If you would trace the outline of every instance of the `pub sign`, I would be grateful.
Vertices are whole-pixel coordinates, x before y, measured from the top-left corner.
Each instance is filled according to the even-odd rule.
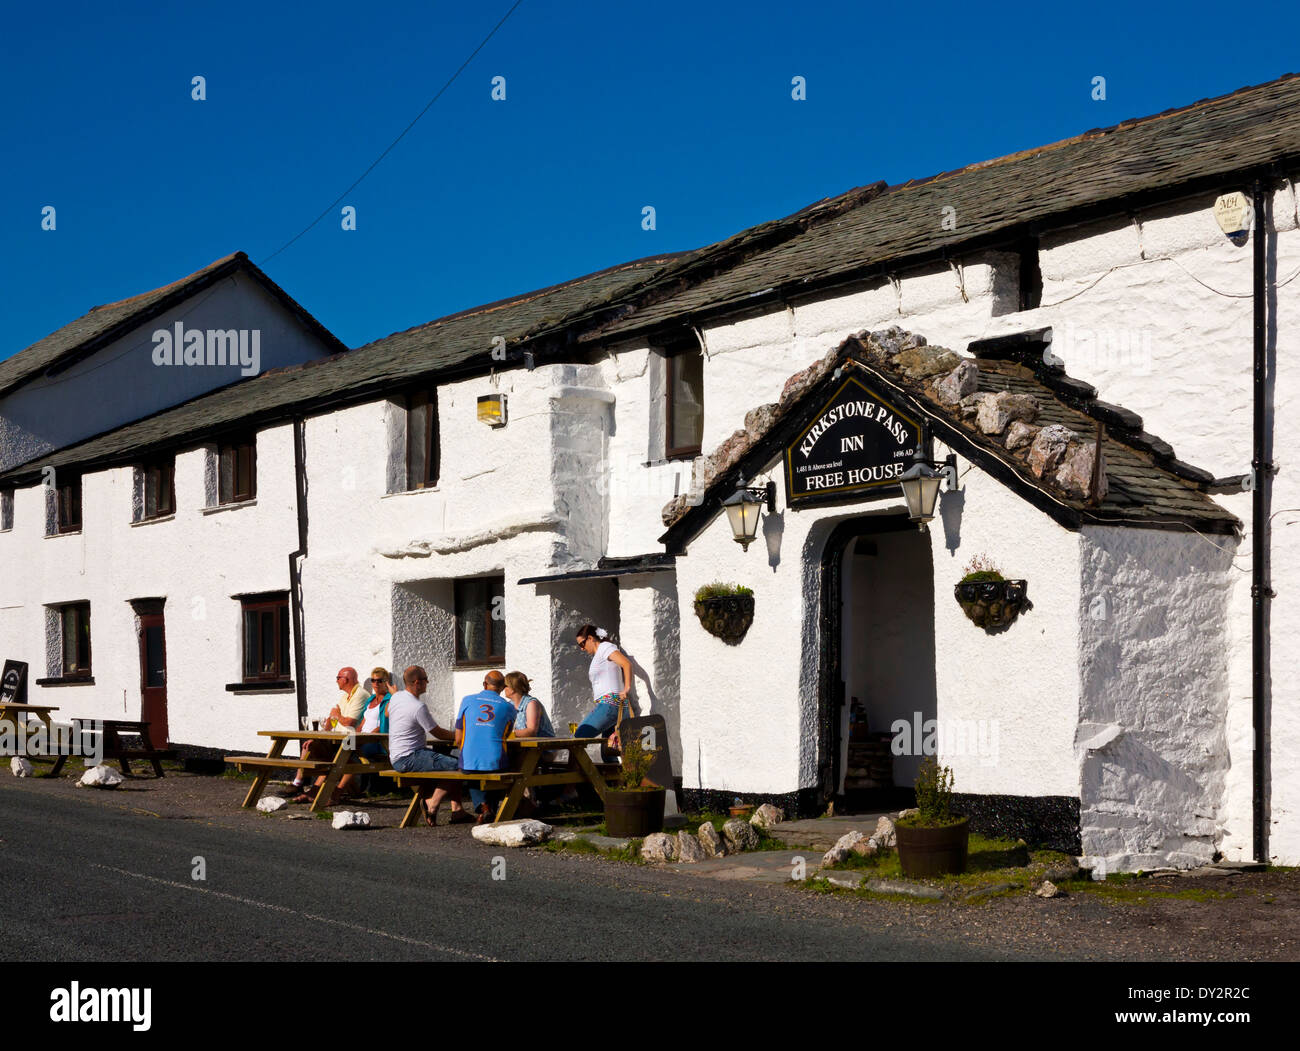
[[[866,496],[898,485],[898,480],[912,461],[921,433],[919,422],[876,393],[855,376],[850,376],[810,419],[785,450],[786,504],[797,505],[825,495],[848,496],[859,494]]]

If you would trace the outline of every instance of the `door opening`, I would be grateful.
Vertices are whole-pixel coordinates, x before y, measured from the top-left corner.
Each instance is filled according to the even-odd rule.
[[[923,756],[909,734],[898,735],[899,743],[907,746],[901,755],[895,747],[896,727],[900,720],[910,728],[936,717],[933,563],[929,537],[899,515],[852,520],[838,527],[827,542],[822,569],[824,659],[822,679],[822,796],[836,799],[838,813],[893,810],[914,804],[913,782]]]
[[[166,660],[163,600],[141,600],[133,603],[138,617],[138,634],[141,676],[141,720],[149,723],[150,739],[152,746],[161,750],[169,746],[166,688]]]

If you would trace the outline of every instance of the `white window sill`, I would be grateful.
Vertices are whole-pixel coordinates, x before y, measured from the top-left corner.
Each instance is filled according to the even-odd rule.
[[[384,494],[381,499],[418,495],[441,492],[440,486],[419,489],[403,490]]]
[[[131,523],[132,527],[144,526],[174,520],[176,516],[174,512],[167,515],[142,518]]]
[[[257,498],[238,502],[215,505],[201,509],[201,514],[208,515],[250,507],[257,505]]]
[[[75,536],[80,536],[83,531],[79,529],[74,531],[62,532],[57,532],[49,534],[46,534],[45,539],[51,539]]]

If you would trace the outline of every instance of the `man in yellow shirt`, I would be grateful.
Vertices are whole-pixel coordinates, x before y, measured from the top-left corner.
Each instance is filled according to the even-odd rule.
[[[360,727],[363,713],[372,696],[359,681],[357,671],[351,667],[343,667],[338,673],[336,681],[341,691],[339,698],[322,724],[321,729],[345,732]],[[302,791],[293,798],[293,802],[311,802],[311,797],[303,782],[305,770],[299,769],[292,785]],[[301,756],[304,760],[312,757],[314,742],[305,742],[302,747]],[[341,780],[336,793],[342,792],[348,789],[351,776],[346,774]],[[324,782],[324,775],[320,775],[314,784],[318,787]]]

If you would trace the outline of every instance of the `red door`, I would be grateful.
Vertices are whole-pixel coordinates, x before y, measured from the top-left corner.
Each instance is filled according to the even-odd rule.
[[[150,723],[150,736],[152,745],[159,749],[167,747],[169,740],[166,694],[166,667],[164,621],[163,613],[160,608],[155,612],[141,613],[139,619],[139,637],[141,672],[141,719]]]

